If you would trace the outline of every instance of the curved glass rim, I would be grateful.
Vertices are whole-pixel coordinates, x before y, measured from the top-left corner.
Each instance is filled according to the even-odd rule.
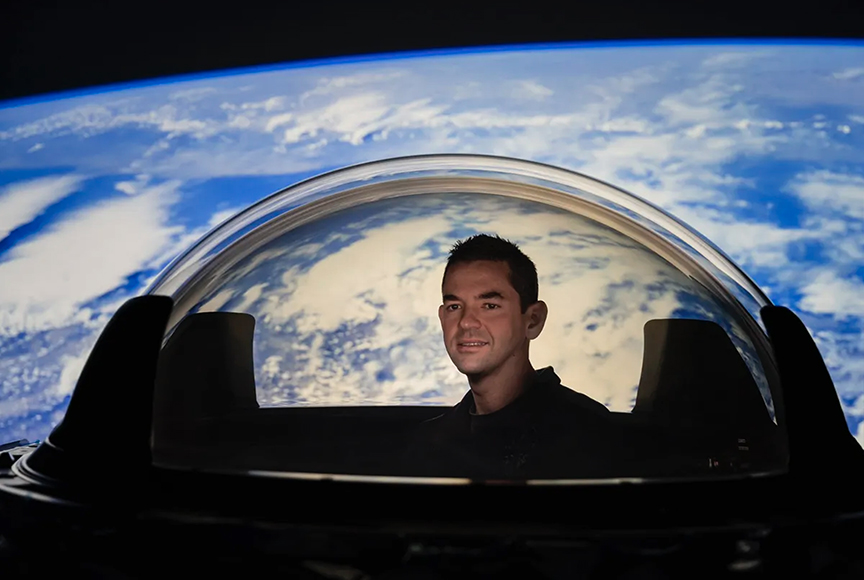
[[[634,224],[685,248],[693,258],[726,277],[729,281],[717,280],[729,293],[728,282],[732,282],[750,298],[758,310],[773,303],[745,272],[724,252],[704,236],[681,220],[643,198],[608,183],[575,171],[537,162],[499,156],[467,154],[430,154],[392,158],[367,162],[338,169],[311,177],[279,190],[255,203],[217,226],[168,264],[146,289],[145,294],[159,293],[173,295],[221,252],[254,231],[259,231],[278,217],[317,201],[334,197],[341,192],[349,192],[376,181],[406,181],[410,178],[431,177],[482,177],[517,178],[524,185],[538,183],[549,189],[564,191],[593,205],[599,205],[631,220]],[[762,321],[736,298],[735,299],[759,326]]]
[[[776,388],[773,353],[758,314],[751,308],[772,305],[763,292],[726,254],[693,228],[650,202],[617,187],[579,173],[549,165],[504,157],[458,154],[401,157],[363,163],[314,176],[273,193],[220,224],[167,266],[146,291],[150,294],[168,294],[176,300],[166,331],[166,342],[182,318],[194,310],[201,298],[221,283],[222,277],[234,264],[288,232],[341,211],[381,201],[433,194],[456,194],[497,195],[541,203],[567,210],[621,232],[654,253],[715,296],[739,322],[752,341],[770,393],[762,393],[773,420],[778,420],[772,410],[783,403]],[[314,479],[341,479],[398,483],[408,481],[401,477],[382,479],[376,476],[296,473],[247,470],[246,475]],[[578,480],[531,481],[537,485],[619,483],[615,480]],[[736,475],[732,479],[767,475],[761,472]],[[450,483],[465,483],[462,478],[450,479]]]

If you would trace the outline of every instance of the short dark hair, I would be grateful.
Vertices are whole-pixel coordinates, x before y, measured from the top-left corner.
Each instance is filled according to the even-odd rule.
[[[509,268],[509,280],[512,286],[519,294],[521,310],[524,314],[528,307],[538,301],[538,279],[535,265],[514,243],[495,235],[478,234],[456,242],[450,252],[443,278],[454,264],[478,261],[488,261],[505,262]]]

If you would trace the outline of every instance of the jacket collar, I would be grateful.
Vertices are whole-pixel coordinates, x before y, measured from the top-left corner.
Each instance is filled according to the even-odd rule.
[[[520,406],[527,402],[539,393],[538,387],[543,390],[560,385],[561,381],[554,371],[553,367],[549,366],[536,370],[531,382],[522,394],[506,406],[493,414],[500,413],[516,405]],[[473,392],[469,389],[463,398],[454,408],[460,415],[470,416],[474,414],[475,405],[474,403]]]

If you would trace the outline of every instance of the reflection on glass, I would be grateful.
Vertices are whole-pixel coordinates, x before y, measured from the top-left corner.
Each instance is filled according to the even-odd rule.
[[[771,362],[758,326],[735,296],[762,299],[758,290],[738,285],[728,289],[730,274],[741,273],[714,254],[696,261],[693,246],[669,244],[669,230],[657,232],[568,192],[549,190],[500,174],[453,177],[451,170],[432,178],[382,172],[380,183],[361,181],[355,192],[334,178],[305,204],[280,204],[279,195],[263,204],[272,209],[222,226],[230,235],[212,237],[176,264],[150,291],[173,294],[177,303],[166,348],[190,339],[177,336],[196,318],[215,325],[200,336],[217,336],[220,323],[204,313],[245,313],[254,318],[250,361],[232,363],[230,374],[166,362],[161,370],[162,389],[175,393],[161,398],[162,427],[157,427],[157,462],[206,468],[395,475],[553,478],[678,476],[765,471],[782,465],[771,397]],[[601,454],[621,452],[622,459],[604,470],[581,468],[563,456],[560,469],[471,473],[470,466],[433,468],[410,463],[424,452],[413,428],[463,399],[469,384],[447,356],[438,315],[448,251],[456,241],[480,233],[494,233],[515,242],[537,265],[540,298],[549,306],[545,329],[530,345],[533,368],[552,367],[563,384],[612,410]],[[755,411],[746,421],[726,401],[711,407],[711,397],[735,397],[739,390]],[[645,325],[671,319],[712,321],[719,334],[677,325]],[[193,364],[213,366],[212,356],[240,356],[241,347],[226,349],[225,344]],[[729,387],[713,385],[726,370],[741,365]],[[667,347],[688,355],[686,364],[660,352]],[[700,448],[700,425],[724,441],[721,445],[703,432],[705,448]],[[720,276],[703,265],[721,263]],[[182,398],[175,391],[199,392]],[[750,450],[756,438],[763,449]]]

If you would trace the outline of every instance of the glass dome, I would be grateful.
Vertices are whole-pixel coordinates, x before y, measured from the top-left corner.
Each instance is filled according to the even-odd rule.
[[[276,409],[411,408],[424,417],[457,404],[469,390],[466,378],[453,366],[444,347],[438,313],[448,252],[456,241],[481,233],[498,235],[515,243],[537,266],[540,299],[548,305],[549,315],[541,335],[531,343],[530,356],[534,368],[553,367],[562,384],[597,401],[616,414],[630,414],[652,405],[644,386],[665,354],[649,365],[650,340],[662,340],[668,349],[673,331],[645,326],[650,321],[701,320],[723,331],[760,398],[764,413],[774,422],[775,371],[769,347],[756,313],[770,301],[734,263],[702,236],[657,207],[612,186],[580,174],[532,162],[484,156],[444,155],[393,159],[351,167],[310,179],[274,194],[220,225],[174,262],[155,281],[147,293],[171,296],[175,302],[165,346],[186,320],[207,313],[243,313],[254,318],[250,368],[254,397],[247,393],[247,406],[272,415]],[[169,460],[174,443],[162,446],[164,463],[187,464],[190,456]],[[243,464],[247,470],[272,469],[253,461]],[[327,473],[351,473],[335,464]],[[691,379],[688,389],[698,391],[702,386]],[[310,471],[278,466],[277,471]],[[381,467],[374,475],[390,475]]]

